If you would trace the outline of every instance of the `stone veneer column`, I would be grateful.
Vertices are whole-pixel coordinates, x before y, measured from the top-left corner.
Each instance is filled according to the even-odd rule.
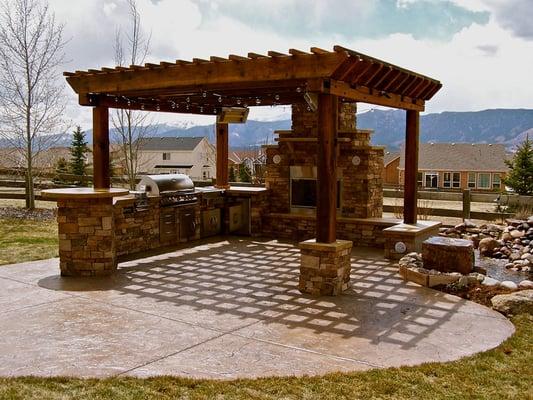
[[[94,276],[109,275],[117,269],[114,225],[114,218],[112,198],[96,198],[86,199],[58,199],[59,246],[61,276]]]
[[[301,256],[299,285],[298,287],[301,292],[313,295],[338,295],[348,288],[350,279],[351,265],[350,258],[352,246],[352,242],[345,240],[338,240],[333,243],[317,243],[315,239],[299,242]]]

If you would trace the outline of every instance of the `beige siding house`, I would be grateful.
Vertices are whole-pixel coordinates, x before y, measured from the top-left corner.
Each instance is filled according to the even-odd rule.
[[[461,143],[420,143],[419,148],[418,185],[425,188],[446,189],[454,189],[499,190],[505,188],[501,180],[509,170],[504,161],[510,158],[503,144]],[[404,178],[404,152],[403,149],[400,153],[399,172],[399,184],[403,186]]]
[[[195,180],[208,180],[216,177],[216,148],[204,137],[151,137],[144,138],[139,148],[139,169],[141,174],[183,173],[188,175]]]

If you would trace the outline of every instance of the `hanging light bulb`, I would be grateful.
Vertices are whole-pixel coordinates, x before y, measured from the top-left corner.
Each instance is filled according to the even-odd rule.
[[[215,114],[217,114],[217,110],[215,107],[213,110],[214,115]]]
[[[203,108],[204,109],[202,105],[200,108],[200,112],[203,112]]]
[[[174,109],[176,108],[176,103],[174,102],[171,103],[171,108]]]
[[[274,99],[275,97],[275,99],[277,102],[280,98],[279,94],[275,94]]]
[[[300,93],[302,89],[299,87],[297,87],[296,90],[297,93]]]
[[[119,101],[118,97],[115,97],[115,103],[118,103]]]
[[[204,91],[202,94],[202,95],[205,99],[207,96],[207,92]]]
[[[190,101],[190,97],[187,97],[186,100],[187,103],[191,102]]]
[[[307,110],[308,112],[311,111],[311,107],[309,106],[307,106]]]
[[[222,101],[222,96],[218,97],[218,102],[221,103]]]
[[[145,109],[145,105],[143,104],[141,104],[141,110],[144,110]]]
[[[239,106],[241,103],[241,99],[240,98],[236,100],[236,102]]]
[[[257,98],[256,99],[255,101],[256,105],[260,105],[261,103],[261,99]]]
[[[156,107],[156,110],[159,111],[160,111],[160,107],[159,103]]]
[[[131,100],[128,100],[127,103],[128,107],[132,106],[131,105]]]
[[[186,110],[189,110],[190,107],[188,103],[186,106]]]
[[[247,105],[249,104],[245,103],[242,105],[246,108],[249,106]]]

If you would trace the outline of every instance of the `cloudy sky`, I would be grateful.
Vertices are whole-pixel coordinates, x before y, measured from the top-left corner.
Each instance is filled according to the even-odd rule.
[[[440,80],[444,87],[427,106],[427,112],[456,111],[473,111],[491,108],[533,108],[533,23],[533,0],[252,0],[137,0],[144,30],[151,35],[151,53],[146,61],[172,61],[176,59],[207,58],[211,55],[245,54],[249,52],[264,53],[269,50],[285,52],[290,48],[308,49],[313,46],[329,49],[338,44],[405,67]],[[113,66],[113,38],[118,28],[127,29],[127,11],[125,0],[48,0],[57,18],[66,24],[68,64],[63,69],[71,70]],[[76,106],[74,96],[67,115],[83,127],[90,126],[89,110]],[[273,119],[289,115],[287,109],[262,108],[251,112],[250,118]],[[187,117],[165,116],[162,120],[185,121]],[[192,120],[197,123],[211,123],[210,117],[196,118]],[[360,109],[371,109],[370,105],[361,105]]]

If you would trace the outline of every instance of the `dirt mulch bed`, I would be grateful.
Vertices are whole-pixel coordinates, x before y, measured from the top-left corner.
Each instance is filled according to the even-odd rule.
[[[480,283],[466,287],[458,288],[452,285],[441,285],[434,287],[434,289],[460,297],[486,306],[490,308],[492,307],[491,298],[496,295],[513,293],[513,290],[503,288],[483,286]]]
[[[0,218],[13,219],[20,219],[40,221],[52,220],[56,218],[57,214],[57,210],[53,209],[37,208],[32,210],[28,210],[23,208],[17,207],[0,207]]]

